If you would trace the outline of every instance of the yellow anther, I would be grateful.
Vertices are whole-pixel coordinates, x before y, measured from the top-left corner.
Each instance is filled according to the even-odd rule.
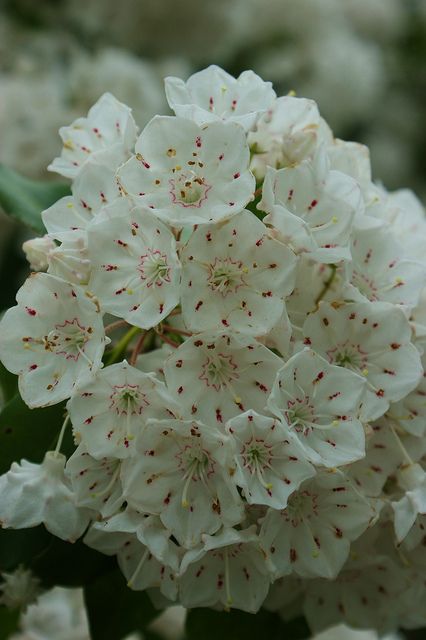
[[[369,372],[367,368],[364,368],[361,372],[363,376],[368,376],[368,374]]]
[[[288,93],[287,95],[291,97],[295,97],[297,95],[295,90],[293,89],[291,89]]]
[[[335,419],[335,420],[332,421],[332,426],[334,427],[338,427],[340,425],[340,421]]]

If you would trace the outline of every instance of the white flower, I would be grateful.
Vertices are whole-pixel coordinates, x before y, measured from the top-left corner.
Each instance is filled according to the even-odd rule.
[[[25,241],[22,246],[24,252],[27,260],[30,264],[30,268],[35,271],[45,271],[48,266],[48,257],[51,251],[55,249],[57,245],[47,234],[42,237],[38,237]]]
[[[426,514],[426,473],[419,464],[413,464],[402,468],[398,471],[397,478],[399,485],[405,492],[404,496],[398,501],[392,501],[392,507],[394,511],[394,523],[397,542],[400,543],[408,534],[415,522],[418,516]]]
[[[426,372],[424,372],[419,384],[414,390],[407,394],[404,398],[397,402],[392,402],[388,411],[389,417],[398,424],[398,426],[408,433],[421,438],[425,437],[426,427]],[[422,365],[425,370],[426,360],[424,355],[422,357]]]
[[[113,457],[96,459],[89,454],[84,444],[80,444],[66,463],[65,472],[74,493],[76,504],[80,507],[85,507],[98,512],[105,518],[111,516],[119,510],[124,501],[120,478],[121,460]]]
[[[32,604],[21,618],[20,623],[21,634],[12,636],[12,640],[90,640],[88,617],[84,601],[83,588],[69,588],[55,587],[45,592]]]
[[[50,251],[47,257],[48,261],[48,273],[63,279],[69,283],[83,286],[87,284],[90,277],[91,265],[88,254],[85,238],[83,234],[76,233],[72,236],[63,239],[61,245],[56,247]]]
[[[177,591],[177,581],[176,576],[180,563],[180,549],[170,538],[170,534],[155,516],[147,517],[128,509],[102,522],[94,523],[83,540],[88,546],[108,555],[117,555],[118,564],[128,582],[128,586],[135,590],[142,590],[152,587],[159,587],[162,593],[170,600],[176,599]]]
[[[292,357],[278,373],[268,401],[268,408],[277,416],[285,420],[289,428],[298,439],[307,457],[316,464],[331,467],[347,464],[365,456],[364,429],[358,418],[366,386],[365,379],[349,371],[344,371],[335,365],[331,365],[323,358],[310,349],[305,349]]]
[[[156,325],[169,314],[179,301],[180,264],[177,256],[175,239],[170,230],[147,209],[143,207],[133,207],[125,198],[120,201],[104,209],[98,220],[91,225],[88,232],[89,254],[92,265],[92,275],[88,286],[98,297],[104,310],[123,318],[133,325],[147,329]]]
[[[349,563],[335,580],[323,579],[311,580],[307,582],[307,590],[304,606],[304,610],[309,626],[313,631],[318,633],[341,622],[345,623],[357,629],[376,629],[383,633],[394,630],[398,625],[398,602],[406,586],[401,579],[401,573],[393,561],[387,555],[374,553],[374,557],[362,557],[355,562]]]
[[[393,476],[402,462],[402,454],[401,447],[394,434],[393,423],[385,416],[372,425],[372,432],[367,439],[366,446],[366,457],[348,467],[348,476],[352,478],[355,484],[362,493],[369,496],[379,496],[388,478]],[[400,433],[398,437],[402,442],[404,448],[413,460],[420,460],[426,452],[426,442],[422,439],[406,434]]]
[[[256,132],[249,135],[249,142],[253,152],[251,169],[259,180],[264,177],[267,166],[278,168],[297,164],[314,154],[320,142],[324,138],[332,140],[332,135],[326,132],[315,101],[291,96],[284,96],[278,98],[267,112],[258,120]]]
[[[102,165],[93,158],[89,158],[73,182],[71,189],[72,195],[63,197],[48,208],[42,212],[42,220],[50,236],[58,240],[71,239],[75,236],[79,237],[83,236],[89,224],[103,207],[116,201],[120,196],[120,192],[114,177],[114,170]]]
[[[29,604],[35,601],[40,592],[40,580],[32,574],[31,570],[20,566],[12,572],[2,572],[0,575],[0,603],[10,609],[20,609],[25,610]]]
[[[226,422],[226,428],[235,444],[235,450],[236,472],[234,478],[236,484],[243,490],[244,496],[249,504],[265,504],[279,510],[286,507],[288,498],[299,486],[305,480],[313,476],[316,472],[313,466],[307,462],[302,448],[298,443],[295,437],[276,419],[260,415],[253,411],[248,411]]]
[[[182,280],[182,311],[186,325],[194,331],[213,330],[221,326],[257,336],[264,334],[279,320],[284,308],[283,298],[291,293],[294,286],[296,258],[292,251],[272,238],[267,227],[250,212],[246,211],[235,216],[222,226],[212,225],[199,227],[191,236],[181,255],[183,267]]]
[[[193,120],[200,125],[220,119],[235,122],[243,126],[246,131],[251,130],[254,126],[260,114],[270,108],[276,97],[271,83],[264,81],[252,71],[245,71],[236,79],[216,65],[212,65],[192,75],[186,82],[176,77],[166,77],[165,82],[165,91],[170,106],[177,116]]]
[[[64,540],[74,542],[82,535],[88,524],[91,516],[91,511],[76,506],[75,497],[64,474],[64,468],[66,460],[64,455],[50,451],[46,453],[42,464],[34,464],[22,459],[20,464],[14,462],[8,472],[0,477],[0,522],[2,527],[18,529],[33,527],[43,523],[48,531]]]
[[[355,491],[346,477],[341,471],[335,470],[334,472],[324,471],[311,480],[306,480],[299,489],[290,496],[287,507],[281,511],[270,509],[263,521],[260,536],[262,547],[268,556],[277,577],[293,573],[309,578],[320,576],[332,579],[336,577],[348,556],[351,542],[360,536],[368,526],[374,523],[376,513],[372,502]]]
[[[360,418],[366,421],[376,419],[385,413],[390,403],[399,400],[416,387],[423,374],[419,352],[411,342],[411,329],[403,311],[389,303],[379,302],[365,302],[367,303],[346,304],[336,308],[326,303],[321,304],[318,311],[308,316],[304,325],[305,342],[330,362],[349,369],[365,377],[367,381],[367,388]]]
[[[179,592],[181,604],[188,608],[204,606],[218,606],[227,610],[234,607],[252,613],[256,613],[265,599],[269,588],[270,578],[263,556],[259,548],[258,539],[255,533],[255,526],[245,530],[225,529],[214,536],[204,535],[203,546],[187,552],[183,558],[180,573],[180,587]]]
[[[4,364],[10,371],[19,375],[19,388],[23,399],[31,407],[36,407],[54,404],[70,396],[79,378],[89,372],[94,374],[101,366],[101,360],[107,339],[104,333],[102,318],[96,301],[86,296],[80,288],[75,287],[56,277],[42,273],[31,275],[17,293],[17,305],[7,311],[1,322],[0,357]]]
[[[264,408],[277,371],[282,367],[282,360],[268,349],[254,340],[241,334],[221,334],[201,333],[186,340],[165,362],[164,371],[167,385],[170,391],[177,399],[186,415],[210,424],[224,427],[226,421],[248,408],[261,412]]]
[[[138,454],[123,464],[122,479],[125,499],[131,507],[149,513],[159,515],[162,522],[184,547],[191,547],[199,543],[203,533],[215,533],[222,525],[231,526],[240,522],[243,516],[242,504],[231,478],[234,471],[230,449],[230,440],[216,428],[194,421],[150,419],[140,434],[136,444]]]
[[[407,258],[404,248],[394,237],[390,226],[385,225],[378,220],[366,216],[357,220],[352,233],[351,249],[352,261],[344,265],[345,273],[348,284],[343,294],[345,299],[379,301],[384,301],[411,308],[417,305],[426,280],[426,274],[425,265]]]
[[[166,116],[156,116],[146,126],[136,144],[136,155],[123,165],[118,172],[118,178],[125,192],[140,199],[141,203],[152,209],[154,214],[166,222],[179,227],[184,225],[217,222],[230,217],[242,210],[248,202],[252,200],[255,184],[254,177],[248,169],[249,151],[244,131],[238,124],[219,121],[209,123],[201,127],[191,121],[182,118]]]
[[[90,454],[98,459],[104,457],[126,458],[134,453],[134,442],[149,418],[168,418],[175,406],[163,383],[156,379],[154,375],[141,372],[124,361],[105,368],[98,372],[95,377],[82,382],[67,404],[69,413],[73,426],[74,433],[85,446]]]
[[[323,263],[331,263],[350,259],[349,242],[353,219],[356,213],[362,212],[362,202],[360,189],[356,181],[343,173],[329,169],[328,160],[321,150],[313,159],[304,160],[298,165],[277,170],[271,167],[267,167],[262,193],[262,198],[258,208],[270,214],[263,221],[272,225],[279,232],[278,237],[288,244],[298,253],[308,253],[310,258]]]
[[[69,126],[60,128],[60,135],[63,141],[62,155],[54,160],[48,169],[70,178],[74,178],[85,164],[89,157],[94,157],[100,163],[112,169],[116,168],[129,157],[136,139],[137,129],[129,108],[109,93],[105,93],[89,111],[87,117],[78,118]]]

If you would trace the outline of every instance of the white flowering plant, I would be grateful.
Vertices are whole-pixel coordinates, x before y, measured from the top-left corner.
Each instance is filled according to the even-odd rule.
[[[339,622],[384,633],[398,628],[415,629],[425,625],[426,411],[423,355],[426,338],[426,220],[420,203],[405,189],[392,194],[372,181],[367,147],[335,138],[313,101],[290,95],[277,97],[270,84],[249,71],[235,78],[213,65],[185,81],[166,78],[166,95],[174,116],[155,116],[140,133],[128,107],[105,93],[85,117],[60,130],[64,150],[49,168],[72,181],[67,192],[63,184],[39,185],[14,176],[0,181],[0,195],[4,208],[42,232],[23,246],[33,271],[0,321],[1,377],[4,403],[0,416],[0,570],[30,571],[41,587],[83,585],[93,639],[115,640],[143,628],[162,609],[176,603],[188,608],[187,638],[208,637],[209,629],[230,638],[236,627],[250,639],[268,631],[287,638],[306,638]],[[11,602],[5,579],[3,603]]]

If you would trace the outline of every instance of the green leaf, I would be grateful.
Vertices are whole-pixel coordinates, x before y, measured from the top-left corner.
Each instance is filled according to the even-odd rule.
[[[55,447],[64,418],[64,403],[41,409],[30,409],[17,394],[5,405],[0,413],[0,474],[5,473],[14,461],[19,461],[24,458],[32,462],[41,462],[46,451]],[[68,453],[74,449],[71,437],[71,428],[66,435],[62,449],[63,453]]]
[[[20,615],[19,610],[10,610],[5,607],[1,606],[0,609],[0,640],[8,640],[14,632],[18,630],[18,626]]]
[[[11,529],[0,529],[0,573],[13,571],[20,565],[27,567],[33,562],[35,558],[47,548],[50,542],[51,534],[47,532],[43,525],[28,529],[13,530]]]
[[[159,613],[153,606],[146,593],[133,591],[127,587],[125,579],[119,570],[115,569],[100,578],[85,588],[85,600],[92,640],[120,640],[130,633],[137,632],[143,632],[146,627]]]
[[[41,218],[41,212],[62,197],[70,194],[70,188],[67,183],[57,182],[40,182],[32,180],[22,176],[4,165],[0,163],[0,205],[6,213],[30,227],[36,232],[43,235],[46,231]]]
[[[18,377],[7,370],[0,361],[0,377],[1,399],[5,404],[14,397],[17,393],[17,389]]]
[[[298,618],[289,622],[283,621],[278,614],[261,609],[257,614],[249,614],[235,609],[228,612],[219,612],[208,609],[201,608],[188,611],[186,622],[186,640],[215,640],[219,639],[224,640],[259,640],[264,637],[270,640],[304,640],[312,636],[304,618]]]
[[[43,550],[29,563],[29,567],[40,579],[44,587],[48,588],[57,585],[65,587],[73,587],[84,586],[96,580],[105,573],[110,572],[116,563],[114,559],[92,549],[85,545],[81,539],[73,544],[49,534],[48,542]]]

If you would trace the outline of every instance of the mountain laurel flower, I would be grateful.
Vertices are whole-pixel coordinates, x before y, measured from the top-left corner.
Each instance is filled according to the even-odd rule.
[[[156,116],[147,125],[136,143],[136,154],[119,169],[118,178],[124,193],[139,199],[140,203],[148,207],[163,221],[178,227],[191,224],[203,224],[217,222],[231,217],[243,209],[253,198],[256,180],[248,168],[250,153],[243,128],[236,123],[216,121],[200,126],[187,119],[169,116]]]
[[[151,419],[147,423],[136,444],[138,456],[130,459],[123,465],[122,478],[125,499],[130,506],[140,511],[159,515],[162,522],[184,547],[191,547],[199,543],[203,533],[216,533],[222,525],[231,526],[242,521],[244,510],[232,478],[234,467],[229,451],[230,447],[229,439],[215,427],[190,420],[160,420]]]
[[[115,558],[131,590],[146,590],[156,606],[178,605],[255,613],[263,606],[288,620],[303,614],[314,634],[342,621],[355,628],[370,627],[383,634],[405,628],[426,627],[426,558],[424,535],[426,524],[426,213],[416,196],[407,189],[389,192],[371,179],[375,174],[366,145],[336,139],[314,101],[291,94],[277,97],[270,83],[248,70],[236,78],[214,64],[184,80],[168,76],[165,95],[174,115],[156,115],[138,132],[129,107],[105,93],[86,115],[60,130],[64,149],[48,168],[70,179],[70,193],[40,212],[47,234],[23,244],[31,269],[47,273],[32,273],[17,294],[17,303],[0,319],[0,360],[7,370],[17,375],[20,398],[37,413],[34,423],[43,423],[44,407],[66,401],[67,414],[54,452],[18,462],[0,477],[0,526],[10,529],[44,526],[51,534],[72,542],[84,535],[84,544]],[[0,603],[13,600],[6,573]],[[27,436],[39,442],[36,428]],[[4,423],[11,417],[6,403]]]
[[[3,528],[10,528],[19,529],[33,527],[43,523],[48,531],[62,539],[74,542],[83,534],[89,522],[92,512],[87,509],[77,507],[75,496],[64,473],[66,459],[64,455],[49,450],[41,464],[34,464],[22,459],[20,464],[14,463],[9,471],[0,477],[0,523]]]
[[[230,327],[237,331],[258,336],[269,331],[283,314],[284,300],[292,291],[294,286],[296,257],[291,250],[272,238],[268,228],[248,210],[237,215],[222,225],[203,225],[192,234],[182,251],[182,306],[185,323],[194,331],[214,330],[217,326]]]
[[[169,105],[176,115],[192,120],[200,125],[217,120],[236,122],[248,132],[253,129],[260,115],[272,106],[276,98],[276,94],[272,88],[272,83],[264,81],[252,71],[244,71],[237,79],[232,76],[216,65],[212,65],[207,68],[192,75],[186,82],[176,77],[166,77],[165,82],[165,91]]]
[[[83,443],[92,456],[101,457],[125,458],[132,455],[136,438],[150,418],[164,419],[171,416],[175,403],[162,383],[152,374],[142,372],[124,361],[101,369],[96,376],[80,384],[78,389],[69,401],[67,405],[74,432],[79,442]]]
[[[329,467],[344,465],[364,457],[365,453],[364,427],[358,418],[366,386],[364,377],[330,364],[320,356],[310,349],[305,349],[291,357],[278,373],[268,401],[268,406],[272,413],[284,420],[289,429],[298,439],[308,458],[317,464]]]
[[[102,365],[101,359],[108,340],[105,336],[100,310],[96,300],[86,295],[80,288],[50,274],[38,273],[31,276],[17,293],[17,306],[8,310],[0,322],[0,357],[9,370],[19,375],[19,388],[23,399],[31,407],[45,406],[57,403],[71,396],[73,390],[79,378],[87,373],[94,374]]]
[[[94,292],[100,301],[104,310],[123,318],[131,324],[147,329],[157,325],[179,304],[180,263],[176,251],[176,243],[172,232],[146,208],[138,206],[129,210],[127,202],[123,199],[119,203],[108,206],[88,230],[89,254],[92,266],[89,288]]]
[[[111,93],[104,93],[90,110],[86,118],[79,118],[69,126],[61,128],[59,133],[63,142],[62,154],[52,162],[48,169],[69,178],[76,177],[89,158],[95,158],[100,163],[114,170],[128,158],[136,140],[137,128],[129,107],[120,102]]]

